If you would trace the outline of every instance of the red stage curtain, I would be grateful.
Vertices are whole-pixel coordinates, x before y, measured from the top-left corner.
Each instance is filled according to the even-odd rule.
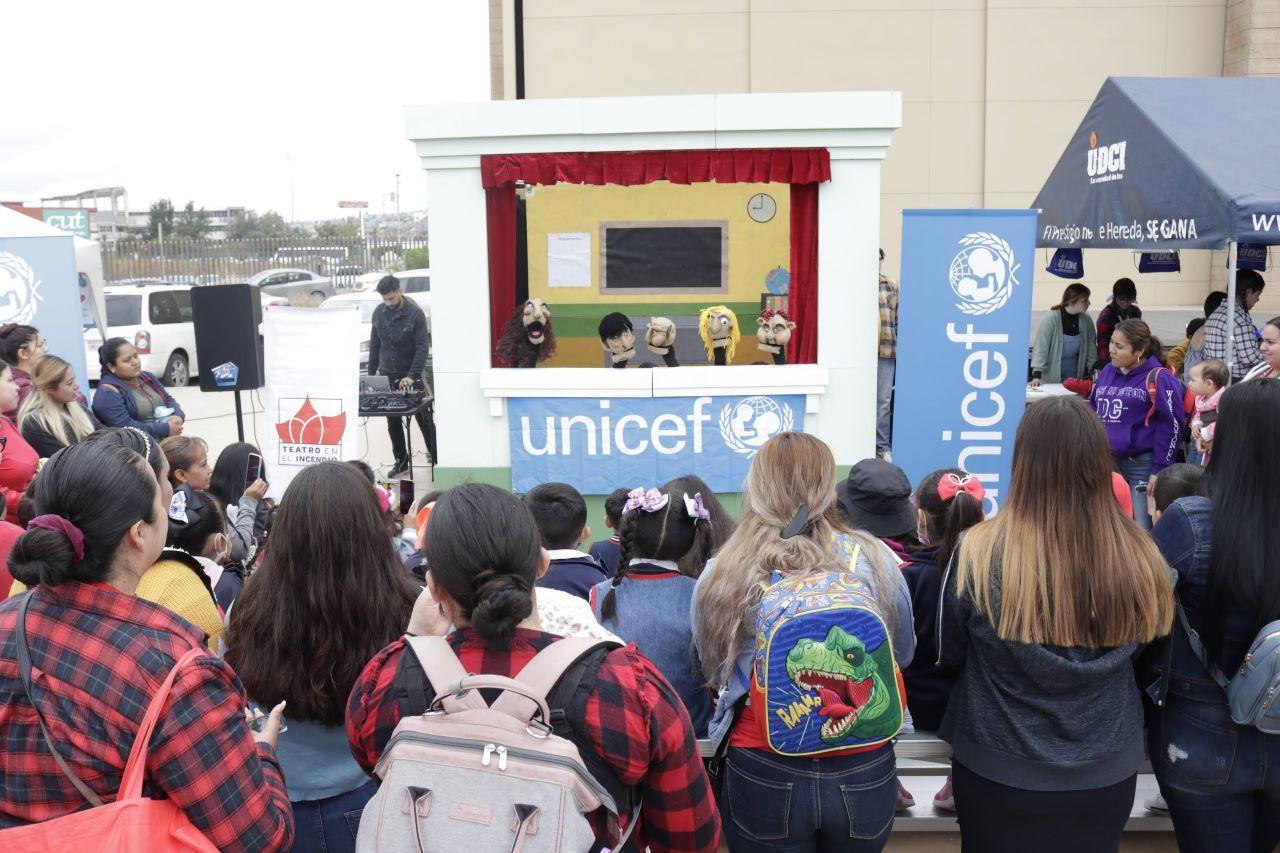
[[[830,158],[827,149],[726,149],[716,150],[568,153],[517,155],[486,155],[481,157],[482,185],[487,189],[514,185],[518,180],[528,184],[551,184],[555,183],[637,185],[663,180],[681,184],[715,181],[721,183],[744,182],[773,182],[793,184],[813,184],[830,180]]]
[[[791,184],[790,237],[790,287],[788,305],[792,319],[796,324],[788,354],[788,362],[795,364],[811,364],[817,362],[817,291],[818,269],[818,184]]]
[[[486,188],[486,217],[487,221],[489,288],[491,323],[490,345],[492,354],[503,333],[506,322],[515,303],[516,281],[516,196],[513,184],[499,187]],[[495,353],[492,363],[498,366],[508,366],[500,364]]]

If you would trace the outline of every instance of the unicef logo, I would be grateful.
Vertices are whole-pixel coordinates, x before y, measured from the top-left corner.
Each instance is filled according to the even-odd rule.
[[[752,458],[763,444],[779,433],[791,430],[794,423],[794,414],[789,406],[779,404],[769,397],[753,396],[724,406],[719,418],[719,430],[726,445],[736,452]]]
[[[36,292],[39,284],[31,267],[23,258],[8,252],[0,252],[0,323],[28,324],[35,318],[38,296]]]
[[[955,304],[959,310],[970,315],[985,315],[995,312],[1006,304],[1018,282],[1015,273],[1019,266],[1008,243],[995,234],[979,232],[969,234],[959,241],[962,248],[952,260],[949,271],[949,282],[954,293],[963,301]]]

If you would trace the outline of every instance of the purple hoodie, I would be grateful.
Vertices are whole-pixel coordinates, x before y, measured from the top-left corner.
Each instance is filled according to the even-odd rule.
[[[1126,375],[1111,363],[1102,369],[1094,388],[1093,399],[1096,411],[1106,430],[1113,457],[1118,459],[1131,457],[1148,452],[1152,453],[1152,475],[1177,462],[1183,419],[1182,384],[1168,370],[1160,371],[1156,381],[1157,406],[1148,426],[1145,422],[1152,409],[1146,386],[1147,378],[1151,371],[1162,366],[1153,355]]]

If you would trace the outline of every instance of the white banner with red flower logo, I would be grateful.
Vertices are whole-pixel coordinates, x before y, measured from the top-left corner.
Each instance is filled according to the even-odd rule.
[[[266,399],[261,430],[265,470],[270,486],[268,495],[278,500],[299,470],[315,462],[348,460],[358,458],[357,413],[357,385],[360,333],[359,310],[354,305],[324,309],[272,306],[263,312]]]

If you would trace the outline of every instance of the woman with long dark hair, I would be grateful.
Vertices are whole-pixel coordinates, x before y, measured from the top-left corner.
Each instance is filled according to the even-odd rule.
[[[249,454],[262,455],[253,444],[241,442],[228,445],[219,455],[214,467],[208,490],[221,501],[225,509],[231,541],[231,560],[247,563],[253,556],[260,537],[266,533],[266,522],[269,512],[265,500],[268,485],[265,464],[259,478],[250,484],[246,482]]]
[[[962,668],[948,702],[939,735],[953,747],[953,787],[965,851],[1016,851],[1116,851],[1133,804],[1137,773],[1145,758],[1142,739],[1142,707],[1131,659],[1140,646],[1168,633],[1173,616],[1170,573],[1149,537],[1123,512],[1113,495],[1106,434],[1089,405],[1077,397],[1052,397],[1029,407],[1017,430],[1010,487],[999,515],[968,530],[944,579],[943,626],[938,644],[940,663]]]
[[[674,691],[649,660],[631,646],[595,649],[570,669],[581,677],[575,699],[564,707],[569,734],[596,780],[624,804],[633,790],[641,797],[635,849],[666,853],[712,853],[718,849],[719,821],[689,719]],[[550,558],[528,507],[508,491],[486,484],[463,484],[444,493],[435,504],[424,546],[429,565],[428,588],[415,604],[414,620],[427,633],[443,634],[453,625],[448,644],[466,672],[513,677],[539,652],[562,638],[542,631],[535,607],[535,580],[548,570]],[[424,712],[436,695],[419,671],[416,682],[402,684],[408,695],[399,696],[397,671],[409,671],[405,639],[396,639],[368,663],[353,689],[347,707],[347,724],[352,754],[371,774],[402,714]],[[600,844],[611,848],[617,844],[603,807],[587,816]],[[431,619],[419,620],[420,611]]]
[[[1180,498],[1167,508],[1152,532],[1158,548],[1178,574],[1177,595],[1190,627],[1200,636],[1211,663],[1228,676],[1236,672],[1259,629],[1280,617],[1280,576],[1276,564],[1280,540],[1280,381],[1267,379],[1245,382],[1229,389],[1221,400],[1212,454],[1202,487],[1203,496]],[[1272,851],[1280,844],[1280,736],[1233,723],[1223,690],[1193,651],[1181,622],[1176,620],[1170,641],[1147,651],[1147,682],[1167,690],[1161,707],[1148,707],[1148,746],[1153,768],[1171,812],[1179,849],[1184,853]]]
[[[1177,462],[1185,413],[1180,382],[1160,361],[1161,344],[1144,321],[1130,318],[1118,324],[1110,338],[1111,362],[1102,369],[1093,390],[1093,400],[1097,416],[1105,427],[1115,470],[1121,474],[1130,488],[1134,517],[1144,529],[1150,530],[1152,524],[1147,497],[1159,472]]]
[[[354,850],[354,823],[346,816],[361,809],[377,788],[351,756],[343,723],[347,697],[362,668],[377,652],[404,632],[417,593],[390,542],[374,489],[353,466],[329,461],[304,468],[288,486],[275,521],[269,553],[260,569],[236,599],[230,618],[227,660],[235,668],[250,698],[265,708],[285,701],[289,730],[278,751],[298,829],[298,845],[303,849]]]
[[[8,555],[9,570],[32,591],[0,603],[0,659],[10,684],[0,694],[5,746],[0,755],[0,828],[56,819],[115,798],[144,710],[180,658],[203,646],[204,633],[164,608],[134,595],[145,574],[160,554],[167,534],[166,509],[154,471],[140,455],[109,440],[83,441],[56,454],[42,470],[36,516]],[[204,652],[181,670],[150,740],[145,782],[150,796],[172,800],[217,849],[236,851],[287,850],[293,840],[293,819],[274,752],[280,716],[275,712],[262,733],[252,733],[244,718],[245,696],[239,680],[223,660]],[[17,679],[20,618],[31,663],[28,686]]]

